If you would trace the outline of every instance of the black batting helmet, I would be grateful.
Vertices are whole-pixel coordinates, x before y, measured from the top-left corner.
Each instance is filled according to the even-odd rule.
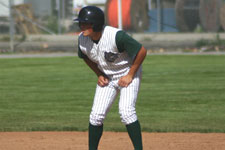
[[[80,11],[78,15],[78,18],[74,19],[74,21],[82,22],[85,23],[89,23],[93,24],[93,30],[94,32],[98,32],[102,30],[105,22],[104,13],[101,9],[95,6],[85,6],[87,7],[83,7]]]

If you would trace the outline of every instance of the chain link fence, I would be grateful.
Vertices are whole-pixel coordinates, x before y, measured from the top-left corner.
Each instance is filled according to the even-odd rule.
[[[118,27],[118,0],[37,0],[0,0],[0,42],[4,45],[2,42],[11,42],[10,46],[12,50],[14,46],[20,45],[22,42],[26,41],[28,36],[37,35],[77,35],[79,32],[79,28],[72,20],[77,16],[80,9],[87,5],[95,5],[101,8],[105,12],[106,24],[111,26]],[[122,17],[122,29],[133,34],[134,33],[176,33],[206,33],[210,32],[217,33],[223,33],[225,29],[225,0],[121,0],[122,14],[119,15]],[[40,37],[38,41],[42,41]]]

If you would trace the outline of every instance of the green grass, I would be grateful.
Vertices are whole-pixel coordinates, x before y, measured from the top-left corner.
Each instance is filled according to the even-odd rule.
[[[88,68],[84,62],[77,57],[61,57],[59,58],[28,58],[6,59],[0,59],[0,131],[82,131],[86,131],[88,126],[90,112],[96,85],[97,79],[93,72]],[[194,56],[180,55],[156,55],[152,56],[148,56],[144,62],[143,67],[143,78],[137,104],[137,112],[143,131],[152,132],[225,132],[225,55],[216,56],[214,55],[198,55]],[[125,127],[120,121],[118,110],[118,99],[111,109],[104,123],[104,130],[111,131],[126,131]]]

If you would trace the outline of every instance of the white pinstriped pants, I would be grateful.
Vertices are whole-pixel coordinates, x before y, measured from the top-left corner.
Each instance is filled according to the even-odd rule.
[[[134,78],[132,82],[128,87],[122,87],[122,88],[118,86],[118,80],[114,80],[110,81],[108,85],[104,87],[97,85],[93,104],[92,109],[90,116],[90,123],[93,125],[98,126],[102,125],[105,118],[110,108],[115,100],[117,95],[120,93],[119,106],[119,112],[121,120],[125,125],[131,124],[137,120],[136,110],[135,109],[136,102],[139,90],[141,78],[141,70],[143,69],[139,69]]]

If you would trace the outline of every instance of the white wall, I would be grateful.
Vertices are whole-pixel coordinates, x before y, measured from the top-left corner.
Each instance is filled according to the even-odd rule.
[[[105,4],[106,2],[106,0],[72,0],[74,1],[74,5],[77,6],[77,5],[80,6],[88,5],[101,4]]]
[[[34,15],[41,16],[46,16],[51,15],[51,0],[24,0],[25,3],[29,3],[32,4],[32,8],[31,8],[34,14]]]
[[[9,5],[9,0],[0,0],[0,17],[8,17],[9,15],[9,7],[8,9]],[[14,4],[16,5],[24,3],[24,0],[14,0]]]
[[[74,12],[75,14],[79,14],[78,13],[82,7],[89,5],[101,5],[105,4],[107,0],[73,0],[73,4]]]

